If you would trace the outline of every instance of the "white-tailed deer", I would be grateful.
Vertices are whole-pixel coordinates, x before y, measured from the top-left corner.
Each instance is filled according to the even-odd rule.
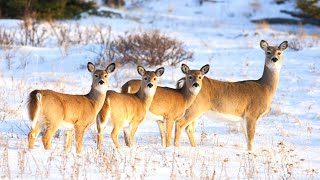
[[[282,63],[282,52],[289,46],[287,41],[282,42],[279,46],[269,46],[266,41],[262,40],[260,43],[261,48],[265,51],[265,64],[263,73],[261,78],[257,80],[250,80],[235,82],[224,82],[204,77],[203,81],[203,85],[201,90],[191,106],[186,111],[185,115],[176,123],[175,146],[179,146],[180,137],[182,130],[186,128],[189,140],[192,146],[196,146],[194,138],[194,131],[197,123],[197,119],[204,113],[212,110],[215,114],[224,115],[230,115],[236,119],[227,119],[230,121],[241,121],[242,126],[247,140],[247,146],[248,150],[253,150],[254,138],[257,120],[264,115],[269,112],[272,98],[276,91],[279,80],[279,74]]]
[[[159,68],[155,71],[146,71],[142,66],[138,66],[137,70],[142,77],[141,85],[139,86],[139,90],[135,94],[119,93],[109,90],[107,94],[105,102],[99,114],[97,119],[98,139],[98,148],[100,151],[103,136],[103,132],[109,120],[113,126],[113,129],[111,133],[111,137],[116,147],[120,149],[120,144],[118,138],[119,131],[124,127],[124,136],[125,142],[127,146],[132,147],[133,143],[134,136],[138,126],[143,121],[152,101],[157,88],[158,79],[164,72],[164,67]]]
[[[192,103],[196,97],[202,86],[203,75],[209,71],[209,65],[205,65],[199,70],[190,70],[188,66],[182,63],[181,69],[185,76],[186,80],[182,87],[179,87],[179,83],[176,89],[165,87],[158,86],[156,91],[148,113],[150,118],[157,121],[159,127],[161,138],[162,146],[166,146],[169,147],[171,143],[172,130],[174,122],[179,119],[184,115],[185,111]],[[121,89],[122,93],[136,93],[139,89],[140,84],[142,80],[130,80],[123,85]]]
[[[109,73],[113,72],[115,68],[115,64],[113,63],[108,66],[105,70],[96,70],[95,66],[90,61],[87,65],[88,70],[92,75],[92,83],[90,92],[85,95],[76,95],[64,94],[50,90],[35,90],[30,93],[28,104],[28,110],[32,125],[31,129],[28,135],[29,144],[29,148],[33,149],[35,140],[42,128],[46,129],[42,139],[43,144],[45,149],[51,149],[51,140],[53,136],[58,129],[63,129],[67,130],[66,151],[69,151],[71,146],[72,130],[75,129],[76,147],[77,153],[81,153],[83,136],[86,129],[96,121],[96,117],[103,105],[105,100],[108,84]]]

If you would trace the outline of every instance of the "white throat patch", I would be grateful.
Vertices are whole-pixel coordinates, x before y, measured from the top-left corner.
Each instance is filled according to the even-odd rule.
[[[280,65],[279,61],[275,62],[270,62],[265,65],[273,72],[280,72],[281,67],[281,63]]]
[[[107,92],[107,87],[104,83],[103,85],[98,84],[97,87],[96,85],[94,89],[104,94],[105,93]]]
[[[149,96],[154,96],[154,95],[156,91],[156,87],[153,86],[152,88],[146,87],[144,90],[144,91],[147,97],[148,96],[151,97]]]
[[[197,86],[199,87],[191,87],[190,91],[191,91],[192,94],[198,94],[201,89],[201,87]]]

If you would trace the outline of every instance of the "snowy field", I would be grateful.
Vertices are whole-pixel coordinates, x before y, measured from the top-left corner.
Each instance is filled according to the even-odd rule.
[[[96,178],[115,179],[266,179],[320,179],[320,165],[320,28],[308,25],[281,25],[253,24],[249,20],[268,17],[289,17],[280,13],[281,9],[294,10],[294,5],[290,2],[279,6],[271,0],[234,1],[228,0],[218,3],[205,2],[203,6],[199,6],[195,0],[151,0],[141,5],[129,5],[119,11],[123,18],[85,17],[76,21],[62,21],[51,24],[41,23],[38,28],[47,29],[47,35],[41,43],[35,46],[0,46],[0,177],[6,179],[39,178],[92,179]],[[104,35],[110,34],[111,39],[129,32],[158,29],[164,34],[176,38],[185,43],[188,49],[194,51],[194,60],[186,63],[193,69],[199,69],[205,64],[210,64],[210,70],[206,77],[228,81],[238,81],[248,79],[258,79],[262,75],[264,63],[264,53],[258,44],[262,38],[272,45],[277,46],[286,39],[291,47],[283,53],[283,62],[278,89],[272,101],[271,112],[258,122],[255,141],[255,151],[251,153],[246,152],[246,142],[239,124],[232,124],[215,120],[205,115],[200,118],[195,136],[198,147],[192,148],[184,131],[181,140],[181,148],[165,148],[161,146],[157,124],[146,119],[139,127],[135,137],[134,148],[125,148],[122,133],[118,136],[123,146],[120,150],[115,149],[110,137],[111,126],[106,129],[102,152],[96,150],[96,132],[95,125],[86,131],[82,156],[78,157],[75,152],[74,143],[70,154],[63,151],[64,141],[63,133],[53,139],[53,150],[45,151],[39,136],[36,142],[35,149],[31,151],[27,148],[27,136],[31,124],[27,116],[26,103],[28,94],[34,89],[50,89],[61,92],[75,94],[86,94],[90,89],[91,77],[85,67],[88,61],[97,61],[102,45],[91,36],[99,27]],[[131,79],[139,77],[135,66],[128,65],[123,67],[118,67],[110,77],[109,88],[118,91],[122,84]],[[82,32],[85,37],[79,44],[68,44],[61,42],[51,32],[55,29],[66,28],[72,34]],[[183,76],[180,67],[163,66],[167,69],[159,81],[159,85],[174,87],[176,81]],[[1,20],[0,31],[19,31],[21,20]],[[23,39],[23,33],[16,33],[16,39]],[[153,67],[146,69],[157,69]]]

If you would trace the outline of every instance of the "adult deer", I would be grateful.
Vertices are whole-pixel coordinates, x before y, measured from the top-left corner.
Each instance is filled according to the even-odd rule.
[[[109,120],[113,126],[113,129],[111,133],[111,137],[116,147],[120,149],[120,144],[118,138],[119,131],[124,127],[124,136],[125,142],[127,146],[132,147],[133,141],[134,136],[139,124],[143,121],[152,101],[157,88],[158,79],[164,72],[164,67],[159,68],[155,71],[146,71],[142,66],[138,66],[137,71],[142,77],[141,83],[138,90],[135,94],[119,93],[109,90],[107,94],[105,102],[99,114],[97,119],[98,139],[98,148],[100,151],[103,136],[103,132]]]
[[[192,70],[186,65],[182,63],[181,70],[185,74],[186,82],[179,88],[179,83],[176,89],[165,87],[158,86],[156,91],[148,113],[150,118],[157,121],[159,127],[161,138],[162,145],[169,147],[171,143],[172,130],[174,122],[179,119],[184,115],[185,111],[192,103],[201,89],[203,76],[209,71],[209,65],[205,65],[199,70]],[[141,81],[139,80],[130,80],[123,85],[121,89],[122,93],[136,93],[139,89]]]
[[[278,86],[280,69],[282,64],[282,53],[289,46],[287,41],[282,42],[279,46],[269,46],[266,41],[262,40],[260,43],[260,47],[265,51],[265,61],[264,70],[261,78],[257,80],[250,80],[235,82],[223,82],[204,77],[203,81],[203,85],[201,90],[191,106],[186,111],[185,115],[176,123],[175,146],[179,146],[180,137],[182,129],[186,129],[191,146],[196,146],[194,138],[194,133],[198,118],[205,112],[212,111],[217,114],[223,115],[230,115],[236,118],[228,118],[229,121],[241,121],[247,142],[247,147],[249,151],[253,150],[255,132],[257,120],[264,115],[269,112],[272,98],[274,95]]]
[[[106,95],[108,84],[109,73],[113,72],[115,68],[115,64],[113,63],[108,66],[105,70],[98,70],[90,61],[87,65],[88,70],[92,75],[92,83],[90,92],[85,95],[75,95],[65,94],[49,90],[35,90],[30,93],[28,104],[28,110],[32,125],[31,129],[28,135],[29,144],[29,148],[33,149],[35,140],[42,128],[46,129],[42,139],[43,144],[45,149],[51,149],[51,140],[53,136],[58,129],[63,129],[67,130],[66,137],[66,151],[69,151],[71,146],[72,130],[75,129],[76,147],[77,154],[82,152],[82,141],[85,129],[94,123],[97,115],[104,103]]]

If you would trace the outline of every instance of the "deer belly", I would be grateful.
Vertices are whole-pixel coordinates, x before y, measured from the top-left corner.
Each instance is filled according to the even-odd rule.
[[[162,121],[164,120],[164,117],[162,116],[157,115],[153,113],[150,111],[148,111],[146,115],[145,119],[157,121],[159,120]]]
[[[123,128],[131,127],[130,126],[130,121],[127,119],[125,119],[123,124]]]
[[[63,120],[60,124],[59,129],[68,130],[73,130],[74,128],[74,124],[64,121]]]
[[[243,118],[238,116],[227,114],[220,113],[218,112],[210,111],[204,114],[209,118],[209,119],[222,121],[227,122],[239,122],[244,119]]]

